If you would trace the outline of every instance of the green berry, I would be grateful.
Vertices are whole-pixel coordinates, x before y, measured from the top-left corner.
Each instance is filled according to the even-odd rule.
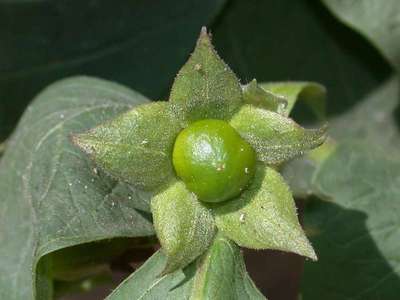
[[[173,163],[176,173],[185,183],[188,189],[196,194],[199,199],[206,202],[219,202],[227,200],[239,195],[242,190],[248,185],[254,174],[256,159],[256,154],[252,147],[238,134],[236,130],[225,121],[212,119],[198,121],[193,123],[185,129],[181,131],[176,140],[173,151]]]

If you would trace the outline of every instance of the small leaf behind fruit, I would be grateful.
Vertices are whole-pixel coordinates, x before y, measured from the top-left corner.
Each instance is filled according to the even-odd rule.
[[[212,241],[215,230],[214,221],[210,211],[199,202],[194,194],[187,190],[183,182],[178,181],[172,184],[165,190],[156,195],[152,200],[151,205],[154,221],[154,225],[164,253],[168,258],[168,262],[164,272],[168,273],[186,266],[204,252],[209,246]]]
[[[284,97],[287,101],[287,106],[283,109],[282,114],[286,116],[289,116],[295,105],[298,101],[303,101],[310,107],[317,117],[321,120],[325,120],[326,108],[326,91],[325,87],[317,83],[311,82],[293,82],[289,81],[287,82],[281,82],[261,83],[260,86],[264,89],[277,96],[278,97]]]
[[[288,105],[288,101],[283,97],[275,94],[262,88],[257,82],[255,78],[251,82],[243,86],[243,96],[244,102],[248,104],[252,104],[255,106],[267,109],[268,110],[280,113],[285,111]]]
[[[244,138],[253,146],[257,153],[259,159],[269,164],[278,164],[295,157],[303,154],[303,152],[315,148],[323,143],[326,137],[325,134],[326,126],[316,130],[310,129],[305,129],[301,127],[292,120],[281,115],[264,109],[255,107],[251,105],[244,105],[234,116],[229,123],[239,132],[239,134]]]
[[[233,114],[242,104],[242,91],[238,80],[235,75],[225,63],[223,62],[214,49],[205,28],[203,28],[194,51],[187,63],[182,68],[178,74],[173,84],[170,96],[170,101],[177,105],[178,112],[183,114],[185,123],[195,121],[201,119],[229,119]]]
[[[232,200],[214,208],[216,225],[221,232],[241,246],[254,249],[272,249],[296,253],[310,258],[316,261],[317,257],[313,249],[306,237],[299,223],[296,211],[296,207],[289,188],[279,173],[273,169],[260,164],[258,168],[252,185],[237,199]]]

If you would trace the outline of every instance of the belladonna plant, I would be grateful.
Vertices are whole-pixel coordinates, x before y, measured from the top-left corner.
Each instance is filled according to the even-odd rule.
[[[175,78],[168,100],[140,105],[110,121],[88,131],[73,136],[73,142],[91,157],[96,164],[114,177],[152,193],[151,208],[156,233],[167,261],[163,274],[167,274],[186,267],[196,260],[197,267],[196,280],[206,280],[200,269],[205,264],[212,264],[211,253],[216,243],[223,243],[236,250],[238,246],[254,249],[274,249],[298,254],[316,261],[317,257],[299,223],[295,205],[290,189],[278,171],[283,163],[321,145],[325,139],[325,127],[318,129],[304,129],[288,117],[293,104],[290,99],[259,86],[255,80],[243,87],[233,72],[218,56],[211,43],[210,37],[203,27],[194,52]]]

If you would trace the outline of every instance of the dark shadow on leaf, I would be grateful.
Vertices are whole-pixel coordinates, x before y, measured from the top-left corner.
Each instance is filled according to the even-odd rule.
[[[304,221],[306,230],[319,257],[319,262],[306,262],[304,272],[302,294],[305,299],[323,299],[327,300],[346,299],[353,299],[374,300],[378,299],[393,300],[398,299],[398,290],[400,286],[400,278],[383,256],[370,234],[370,230],[366,226],[367,215],[357,210],[345,209],[335,204],[318,200],[310,202],[305,211]]]

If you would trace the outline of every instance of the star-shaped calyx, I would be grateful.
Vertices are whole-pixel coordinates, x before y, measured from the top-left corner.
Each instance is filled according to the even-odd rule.
[[[278,171],[280,164],[322,144],[325,139],[325,128],[310,130],[302,128],[287,116],[291,106],[291,100],[262,88],[254,81],[245,86],[241,86],[236,76],[217,54],[205,29],[203,29],[197,42],[195,50],[174,81],[168,102],[154,102],[138,106],[114,119],[87,132],[75,135],[72,141],[94,160],[96,164],[113,176],[144,190],[152,191],[151,206],[155,230],[168,261],[165,273],[185,267],[208,249],[217,231],[241,246],[254,249],[273,249],[297,253],[315,260],[316,256],[299,223],[293,198],[289,188]]]

